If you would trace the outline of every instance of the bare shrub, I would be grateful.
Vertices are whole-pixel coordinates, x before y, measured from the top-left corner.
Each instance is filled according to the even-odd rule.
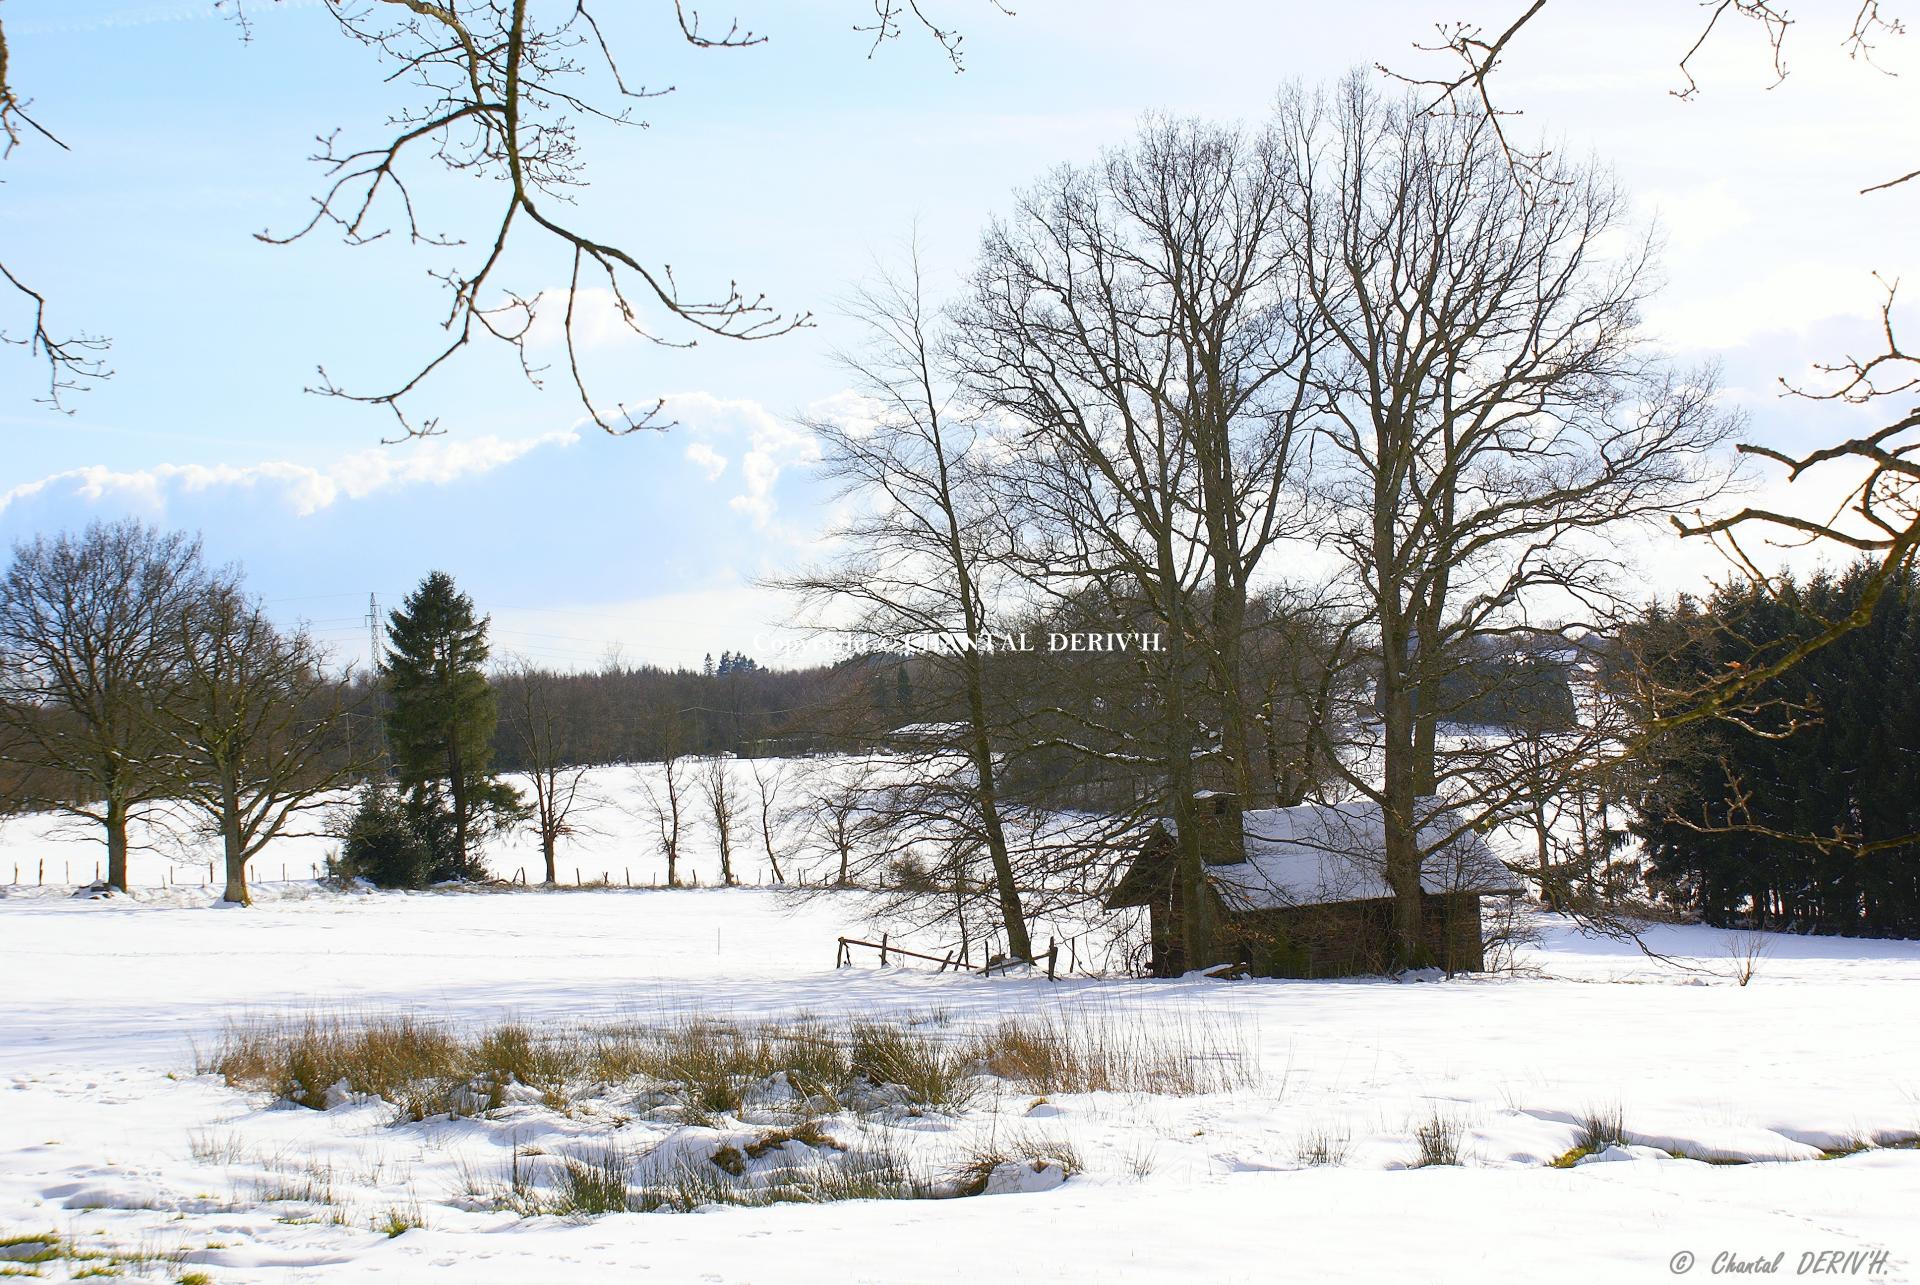
[[[1748,929],[1732,933],[1725,942],[1725,950],[1730,961],[1733,978],[1742,989],[1751,982],[1772,950],[1771,934],[1755,929]]]

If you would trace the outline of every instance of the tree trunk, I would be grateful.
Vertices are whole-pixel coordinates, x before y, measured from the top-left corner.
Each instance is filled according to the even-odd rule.
[[[448,727],[449,784],[454,824],[454,875],[458,878],[466,878],[468,872],[467,851],[467,803],[465,782],[457,728]]]
[[[1246,807],[1263,806],[1269,800],[1256,790],[1252,761],[1252,739],[1244,690],[1244,667],[1243,662],[1246,604],[1244,587],[1223,574],[1216,574],[1212,615],[1214,666],[1220,688],[1222,749],[1228,761],[1227,785]]]
[[[778,883],[784,883],[784,876],[778,861],[772,839],[769,820],[763,810],[762,819],[762,825],[763,845],[773,878]]]
[[[1382,699],[1383,735],[1383,841],[1386,880],[1393,893],[1393,931],[1394,963],[1409,968],[1425,966],[1429,961],[1423,932],[1421,862],[1417,829],[1417,779],[1416,718],[1407,676],[1407,642],[1404,634],[1389,626],[1383,630]]]
[[[1551,845],[1544,804],[1537,796],[1531,801],[1530,810],[1536,837],[1536,851],[1542,903],[1547,910],[1558,910],[1560,900],[1555,891],[1551,869]]]
[[[1032,949],[997,800],[996,770],[987,729],[981,658],[976,650],[966,652],[965,671],[977,794],[985,830],[1003,925],[1007,934],[1010,954],[1023,959],[1032,959]]]
[[[240,813],[237,784],[230,780],[222,784],[221,811],[221,825],[225,866],[225,880],[224,901],[243,906],[252,904],[246,880],[247,855],[244,849],[240,824]]]
[[[554,829],[543,823],[541,836],[543,857],[545,866],[545,882],[549,885],[557,884],[556,853],[556,843]]]
[[[109,798],[104,821],[108,856],[106,881],[109,886],[122,892],[128,891],[128,808],[124,801]]]
[[[1185,650],[1178,621],[1170,624],[1170,660],[1173,676],[1166,689],[1168,779],[1175,832],[1177,877],[1182,894],[1181,935],[1187,970],[1212,965],[1214,929],[1209,887],[1200,846],[1194,796],[1195,790],[1191,736],[1188,729],[1181,673]]]

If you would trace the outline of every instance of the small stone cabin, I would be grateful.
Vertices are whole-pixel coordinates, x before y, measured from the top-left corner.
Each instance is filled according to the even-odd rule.
[[[1188,961],[1182,944],[1183,907],[1172,821],[1157,822],[1105,903],[1109,909],[1146,906],[1150,914],[1152,974],[1172,977],[1193,968],[1244,963],[1257,975],[1310,979],[1385,972],[1392,953],[1392,894],[1384,873],[1384,828],[1379,804],[1367,800],[1243,811],[1234,795],[1204,790],[1197,795],[1201,852],[1218,929],[1214,959]],[[1443,810],[1426,819],[1420,845],[1429,852],[1422,873],[1424,931],[1433,960],[1450,973],[1484,969],[1480,903],[1484,896],[1513,896],[1522,891],[1519,882],[1472,830],[1450,834],[1459,824]]]

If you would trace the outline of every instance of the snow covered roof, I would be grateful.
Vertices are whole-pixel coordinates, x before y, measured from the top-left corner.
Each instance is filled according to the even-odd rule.
[[[1380,805],[1369,800],[1246,811],[1243,815],[1245,862],[1207,866],[1207,873],[1226,904],[1234,910],[1269,909],[1391,897],[1384,870],[1384,829]],[[1430,893],[1476,892],[1486,894],[1520,891],[1519,882],[1479,836],[1468,828],[1453,836],[1461,822],[1447,812],[1436,812],[1420,829],[1420,847],[1432,849],[1422,867],[1422,887]]]
[[[968,725],[960,722],[917,722],[895,728],[886,735],[898,739],[925,741],[946,741],[957,740],[969,730]]]

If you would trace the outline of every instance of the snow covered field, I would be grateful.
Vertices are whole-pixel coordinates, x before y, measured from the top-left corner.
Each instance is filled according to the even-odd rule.
[[[0,1240],[57,1233],[93,1256],[25,1264],[37,1241],[0,1250],[0,1269],[58,1278],[107,1264],[135,1279],[241,1281],[877,1281],[1661,1280],[1691,1253],[1691,1274],[1781,1254],[1780,1277],[1829,1250],[1870,1280],[1913,1280],[1920,1269],[1920,1151],[1895,1146],[1821,1160],[1860,1139],[1920,1132],[1920,944],[1778,938],[1750,987],[1732,983],[1722,933],[1663,929],[1652,939],[1680,968],[1551,925],[1524,962],[1536,973],[1430,983],[984,979],[900,968],[833,970],[834,937],[863,924],[852,894],[794,903],[757,889],[337,895],[295,886],[269,890],[255,910],[217,909],[194,887],[99,903],[26,888],[0,902]],[[499,1180],[516,1150],[554,1154],[614,1137],[629,1149],[707,1147],[729,1136],[602,1100],[566,1114],[518,1101],[485,1118],[396,1124],[385,1105],[361,1100],[325,1112],[285,1106],[192,1070],[231,1019],[313,1013],[414,1013],[471,1027],[512,1017],[532,1024],[888,1014],[958,1036],[1008,1014],[1052,1013],[1089,1027],[1191,1037],[1244,1064],[1253,1087],[1197,1096],[1102,1093],[1036,1096],[995,1083],[965,1111],[826,1121],[830,1132],[879,1132],[935,1169],[989,1140],[1076,1152],[1078,1172],[1051,1189],[968,1198],[534,1218],[484,1205],[469,1189]],[[1618,1106],[1630,1145],[1566,1170],[1547,1167],[1574,1144],[1580,1118]],[[1438,1118],[1459,1127],[1461,1164],[1414,1169],[1417,1128]],[[331,1190],[320,1205],[271,1188],[318,1174]],[[393,1237],[374,1226],[398,1208],[425,1223]],[[1317,1143],[1340,1163],[1308,1165]]]
[[[647,809],[647,788],[663,789],[660,763],[591,768],[570,821],[578,830],[558,847],[557,872],[561,883],[610,881],[648,887],[666,880]],[[0,886],[68,886],[92,882],[105,865],[99,824],[47,813],[0,819]],[[133,887],[217,886],[218,838],[196,832],[195,817],[160,810],[130,825],[129,883]],[[250,883],[305,882],[321,874],[340,842],[329,834],[309,833],[278,839],[252,864]],[[744,827],[736,853],[736,876],[746,884],[770,881],[759,836],[754,761],[729,760],[729,776]],[[693,779],[695,760],[688,760],[685,783],[687,816],[681,881],[719,882],[718,858]],[[489,838],[482,846],[483,860],[495,876],[538,883],[544,874],[538,840],[528,828]],[[758,759],[762,772],[780,777],[780,802],[788,807],[802,801],[805,784],[832,770],[834,759]],[[777,851],[796,854],[791,878],[825,859],[799,852],[797,821],[790,817],[776,821]],[[342,794],[338,816],[317,812],[304,830],[330,829],[351,805],[350,797]],[[530,799],[531,791],[524,776],[508,773],[501,777]]]

